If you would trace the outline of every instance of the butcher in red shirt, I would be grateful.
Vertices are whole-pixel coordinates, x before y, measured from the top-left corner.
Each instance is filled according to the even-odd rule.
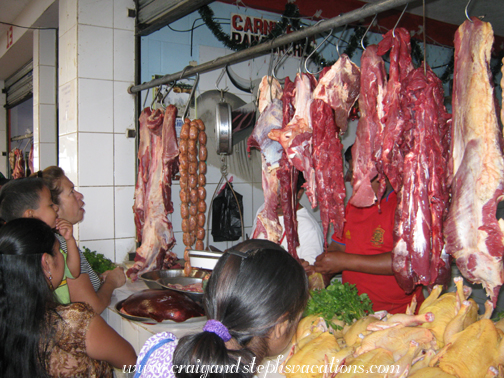
[[[422,287],[418,286],[411,294],[406,294],[399,286],[393,274],[391,252],[394,246],[393,239],[394,216],[397,203],[397,195],[387,181],[387,188],[384,195],[380,201],[380,211],[377,203],[370,207],[359,208],[347,203],[345,218],[346,220],[342,239],[333,236],[326,253],[317,257],[314,266],[314,270],[323,274],[333,274],[342,272],[342,281],[355,284],[359,294],[366,293],[372,302],[374,311],[386,310],[390,313],[404,313],[413,296],[417,296],[418,308],[423,300]],[[349,147],[345,156],[350,164],[350,168],[346,178],[351,177],[351,156]],[[371,183],[376,194],[380,185],[376,177]]]

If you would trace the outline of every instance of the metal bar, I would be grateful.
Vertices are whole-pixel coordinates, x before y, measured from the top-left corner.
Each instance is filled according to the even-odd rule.
[[[33,133],[27,133],[27,134],[11,138],[11,141],[19,141],[21,140],[33,138]]]
[[[205,73],[230,65],[238,63],[263,55],[268,54],[274,49],[323,32],[335,28],[339,27],[388,10],[411,2],[415,0],[384,0],[366,4],[366,6],[330,19],[322,21],[312,26],[287,34],[281,36],[272,40],[249,48],[245,50],[239,51],[193,67],[187,67],[182,71],[173,74],[169,74],[149,82],[129,87],[127,91],[131,94],[139,92],[143,90],[195,75],[197,73]]]

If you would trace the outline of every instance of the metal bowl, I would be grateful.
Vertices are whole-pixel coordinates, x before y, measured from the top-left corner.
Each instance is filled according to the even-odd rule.
[[[173,277],[166,277],[160,279],[156,282],[164,288],[180,292],[184,294],[196,302],[201,303],[203,297],[203,293],[194,292],[194,291],[183,290],[171,287],[170,284],[179,284],[185,286],[187,285],[201,283],[202,285],[203,279],[201,278],[190,277],[178,276]]]
[[[149,288],[154,289],[164,289],[166,288],[157,282],[161,279],[176,277],[184,277],[183,269],[171,269],[169,270],[157,270],[144,273],[140,275],[140,279],[144,281]],[[196,278],[202,278],[208,273],[204,271],[196,269],[192,269],[189,277]]]

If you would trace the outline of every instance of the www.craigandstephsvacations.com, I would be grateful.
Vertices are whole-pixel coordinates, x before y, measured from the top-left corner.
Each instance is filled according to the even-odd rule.
[[[337,373],[398,373],[400,369],[400,365],[373,365],[369,366],[359,365],[339,365],[340,361],[333,358],[328,364],[314,365],[302,365],[280,364],[284,357],[283,355],[279,355],[276,360],[272,360],[268,361],[264,364],[256,364],[255,357],[250,364],[241,364],[241,356],[238,360],[236,364],[226,365],[171,365],[167,368],[174,374],[181,373],[200,374],[200,378],[205,378],[210,374],[231,374],[240,372],[258,375],[265,376],[269,373],[294,374]],[[123,368],[123,373],[144,372],[153,372],[166,371],[166,368],[161,361],[153,364],[141,365],[125,365]],[[201,362],[197,359],[197,363]]]

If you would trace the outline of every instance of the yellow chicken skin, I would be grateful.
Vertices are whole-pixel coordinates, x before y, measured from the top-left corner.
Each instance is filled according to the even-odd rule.
[[[331,362],[332,360],[340,350],[340,348],[334,336],[328,332],[323,332],[317,337],[306,344],[283,365],[283,374],[288,378],[314,378],[323,376],[324,368],[327,361]],[[334,359],[334,365],[339,362]]]
[[[488,319],[482,319],[470,325],[462,331],[452,336],[450,341],[431,361],[431,366],[438,365],[440,369],[447,373],[452,374],[460,378],[484,378],[489,368],[498,365],[498,350],[500,339],[499,334],[492,321]]]
[[[345,364],[345,366],[341,366],[336,378],[385,378],[392,368],[393,373],[397,367],[394,360],[393,354],[388,350],[381,348],[376,348],[365,353],[357,357],[348,360]]]
[[[439,368],[435,367],[425,367],[409,375],[408,378],[457,378],[453,375],[449,374],[445,372]]]

